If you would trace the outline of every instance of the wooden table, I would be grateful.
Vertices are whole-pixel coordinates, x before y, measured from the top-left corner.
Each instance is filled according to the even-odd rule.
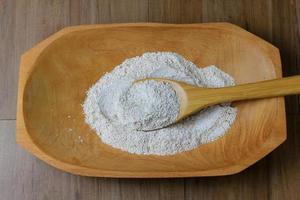
[[[300,74],[300,0],[294,0],[175,0],[47,0],[0,0],[0,199],[7,200],[15,199],[19,200],[46,199],[131,199],[231,199],[281,199],[300,199],[300,110],[299,97],[293,96],[286,98],[288,138],[286,142],[265,158],[246,170],[238,174],[224,177],[173,179],[119,179],[82,177],[73,175],[54,169],[26,152],[15,143],[16,96],[17,92],[18,70],[20,55],[38,42],[64,27],[71,25],[83,24],[129,22],[150,22],[185,23],[227,21],[238,25],[261,37],[277,46],[281,52],[284,76]]]

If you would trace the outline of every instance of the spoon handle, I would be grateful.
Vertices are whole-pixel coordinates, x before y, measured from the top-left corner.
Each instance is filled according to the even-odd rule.
[[[299,94],[300,92],[300,75],[296,75],[298,76],[293,76],[285,78],[279,79],[270,80],[254,83],[239,85],[231,87],[223,88],[218,89],[219,98],[220,102],[228,102],[241,100],[256,99],[271,97],[275,97],[288,95]]]

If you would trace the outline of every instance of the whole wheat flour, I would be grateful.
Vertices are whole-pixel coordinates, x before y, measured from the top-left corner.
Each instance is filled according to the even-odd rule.
[[[178,99],[174,96],[175,94],[170,85],[151,81],[138,84],[132,84],[137,80],[147,78],[166,78],[184,82],[202,87],[221,87],[234,85],[234,81],[232,77],[214,66],[199,68],[194,64],[176,53],[168,52],[150,52],[137,57],[127,59],[113,70],[100,78],[88,91],[83,107],[86,122],[95,131],[102,141],[114,147],[131,153],[149,155],[149,154],[162,155],[170,155],[185,151],[191,150],[201,145],[215,140],[224,134],[228,130],[235,119],[237,110],[228,104],[223,104],[209,107],[190,117],[180,122],[161,129],[153,130],[149,130],[161,123],[167,123],[171,122],[178,111]],[[165,102],[166,98],[170,101]]]

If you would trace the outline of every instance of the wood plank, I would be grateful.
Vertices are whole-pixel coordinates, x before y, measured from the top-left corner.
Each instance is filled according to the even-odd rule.
[[[120,183],[121,195],[122,199],[138,200],[143,199],[159,200],[162,199],[170,200],[177,199],[184,199],[184,179],[129,179],[120,179]]]
[[[87,24],[93,24],[98,23],[99,19],[98,8],[99,3],[95,0],[90,1],[82,0],[72,0],[70,1],[69,2],[69,23],[70,25]]]
[[[144,22],[148,21],[148,0],[131,0],[129,4],[128,1],[112,0],[95,0],[91,1],[79,0],[71,0],[70,3],[70,25],[86,24],[105,23],[112,23],[135,22]]]
[[[141,199],[149,199],[158,200],[163,198],[160,198],[161,193],[163,193],[164,192],[160,192],[161,187],[160,180],[158,179],[142,179],[144,180],[138,179],[140,180],[133,180],[141,185],[139,191],[141,195]],[[121,185],[126,184],[121,182]]]
[[[15,50],[17,48],[17,44],[13,42],[16,36],[15,16],[16,8],[15,0],[6,0],[4,1],[0,1],[0,119],[15,119],[16,107],[17,82],[17,72],[18,68],[17,57]]]
[[[141,22],[147,22],[148,20],[148,0],[133,0],[129,1],[115,0],[98,0],[97,6],[98,10],[98,23],[108,23]]]
[[[68,1],[55,0],[42,3],[38,0],[31,0],[29,1],[18,1],[16,8],[16,29],[17,33],[15,41],[18,45],[18,49],[16,51],[17,55],[19,56],[42,40],[61,29],[69,24],[69,5]]]
[[[192,23],[201,22],[202,18],[202,1],[200,0],[163,0],[165,1],[157,0],[149,0],[149,21],[152,22],[174,23]]]
[[[243,27],[245,24],[245,20],[243,12],[244,7],[242,1],[238,0],[225,1],[221,0],[203,0],[203,22],[230,22],[232,23]]]
[[[267,41],[272,42],[273,36],[273,23],[272,19],[273,15],[272,8],[272,1],[268,1],[254,0],[250,1],[244,0],[243,3],[243,7],[242,12],[245,12],[240,16],[244,16],[244,24],[242,26],[249,31],[254,34],[262,38]]]

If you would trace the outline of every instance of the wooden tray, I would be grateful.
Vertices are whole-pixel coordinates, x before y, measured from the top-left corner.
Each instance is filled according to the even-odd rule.
[[[286,139],[285,111],[283,98],[276,98],[237,103],[238,113],[237,119],[227,134],[216,141],[202,146],[194,150],[171,156],[143,156],[126,153],[102,143],[93,131],[85,124],[81,105],[84,99],[87,89],[106,72],[110,71],[125,59],[152,51],[170,51],[179,53],[199,66],[216,65],[234,77],[237,84],[246,83],[282,77],[279,52],[277,48],[248,32],[234,25],[226,23],[210,23],[206,24],[174,25],[170,24],[134,24],[92,25],[71,27],[63,29],[40,43],[28,51],[22,56],[20,69],[17,120],[17,142],[36,156],[55,167],[71,173],[89,176],[110,177],[181,177],[226,175],[236,173],[248,167],[269,153]]]

